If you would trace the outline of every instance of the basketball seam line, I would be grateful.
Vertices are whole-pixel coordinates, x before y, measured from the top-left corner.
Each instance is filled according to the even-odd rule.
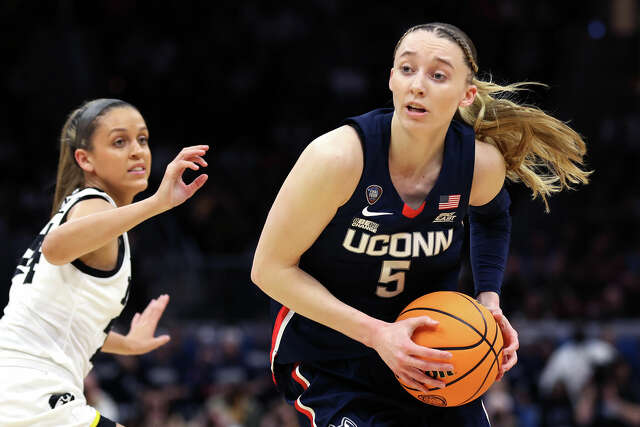
[[[486,339],[485,341],[489,346],[489,350],[478,364],[477,364],[462,377],[458,379],[451,382],[452,384],[458,381],[463,378],[478,367],[486,358],[490,352],[493,352],[494,360],[491,365],[479,389],[462,403],[465,403],[472,399],[478,392],[482,387],[492,368],[498,361],[498,356],[503,350],[504,346],[496,353],[494,346],[497,339],[497,334],[500,329],[496,321],[496,331],[492,345]],[[485,327],[485,335],[483,336],[483,340],[485,338],[488,331],[487,323],[483,313],[476,305],[476,301],[471,299],[466,295],[462,293],[457,292],[455,293],[470,302],[473,306],[479,313],[483,319]],[[470,324],[469,326],[476,330]],[[475,331],[478,333],[480,331]]]
[[[498,355],[503,352],[504,347],[504,343],[503,341],[503,345],[496,354],[494,347],[495,342],[497,339],[497,331],[501,331],[500,327],[496,321],[496,335],[495,335],[493,343],[491,344],[491,348],[494,354],[494,363],[498,363]],[[483,318],[484,320],[484,316],[482,313],[478,308],[475,303],[477,301],[471,299],[466,295],[462,293],[457,293],[461,296],[466,299],[473,304],[475,308],[479,311]],[[485,329],[486,327],[486,318],[485,320]],[[486,332],[485,335],[486,337]]]
[[[493,349],[491,346],[489,349],[481,359],[476,365],[469,369],[466,373],[445,385],[445,388],[454,384],[462,380],[463,379],[475,370],[487,357],[492,351]],[[429,388],[429,391],[437,390],[440,388],[435,387],[433,388]]]
[[[494,365],[496,364],[498,355],[502,352],[504,345],[497,353],[493,347],[497,339],[497,333],[499,329],[499,325],[496,324],[496,333],[492,344],[485,338],[488,331],[488,327],[486,319],[481,310],[477,307],[475,302],[466,295],[458,292],[454,292],[468,301],[479,313],[483,321],[485,331],[483,335],[473,326],[464,320],[450,313],[438,309],[426,307],[417,307],[402,312],[400,316],[411,311],[421,310],[437,312],[455,319],[466,325],[481,337],[479,342],[472,346],[469,347],[457,348],[461,350],[468,348],[472,348],[478,345],[484,341],[489,347],[489,349],[478,363],[470,369],[462,376],[446,384],[445,388],[456,383],[464,378],[476,369],[487,357],[492,352],[494,356],[494,360],[489,369],[489,372],[486,374],[482,384],[484,384],[489,373]],[[419,391],[421,390],[408,387],[401,383],[405,387],[413,391]],[[428,391],[440,390],[435,386],[434,388],[429,388]],[[472,394],[471,398],[478,392],[479,388],[475,393]],[[467,402],[470,398],[469,398],[463,402]],[[443,348],[435,348],[438,349],[445,349]]]
[[[497,361],[497,357],[494,357],[494,360],[488,370],[482,382],[476,391],[468,398],[464,401],[462,402],[463,404],[468,402],[474,398],[482,388],[486,381],[494,365],[496,365]],[[496,333],[494,337],[493,343],[491,347],[493,350],[493,344],[495,344],[498,335],[497,335],[499,328],[497,324],[496,326]],[[485,355],[485,359],[487,355],[489,352]]]
[[[426,307],[416,307],[402,312],[401,315],[416,310],[434,311],[453,318],[466,325],[480,336],[482,338],[475,345],[469,348],[475,347],[484,341],[489,346],[489,350],[477,364],[460,377],[446,384],[445,388],[456,383],[464,378],[476,369],[487,357],[492,351],[497,358],[493,345],[486,338],[486,331],[484,336],[474,327],[464,320],[450,313],[437,309]],[[480,314],[482,318],[486,330],[488,331],[486,320],[483,313],[479,310],[472,301],[469,301]],[[428,388],[428,391],[440,390],[440,388],[435,387],[433,388]],[[421,390],[408,387],[405,387],[416,392]],[[496,333],[498,328],[496,323]]]

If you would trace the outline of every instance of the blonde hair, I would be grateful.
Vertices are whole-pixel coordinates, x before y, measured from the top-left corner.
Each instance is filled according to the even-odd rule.
[[[113,108],[125,106],[136,109],[132,105],[118,99],[96,99],[85,103],[70,113],[61,131],[60,138],[60,152],[58,164],[57,177],[51,216],[55,215],[60,208],[64,199],[76,189],[85,186],[83,171],[75,160],[75,149],[84,149],[90,152],[93,148],[92,136],[97,124],[97,119]]]
[[[430,23],[415,26],[406,31],[397,43],[394,55],[403,39],[410,33],[418,30],[429,31],[454,42],[462,49],[469,72],[469,83],[475,85],[478,90],[472,106],[458,108],[458,117],[474,128],[477,139],[495,146],[503,155],[507,170],[507,178],[511,181],[522,181],[532,192],[532,198],[541,197],[548,213],[548,196],[565,189],[572,189],[575,184],[587,184],[591,172],[583,169],[586,145],[582,137],[565,123],[551,116],[535,106],[520,104],[514,100],[514,95],[532,85],[546,85],[535,82],[521,82],[509,84],[504,86],[494,83],[490,77],[488,81],[477,79],[478,65],[476,49],[470,38],[460,29],[450,24],[438,23]]]
[[[549,211],[547,198],[554,193],[566,189],[571,189],[577,184],[587,184],[590,172],[582,169],[586,147],[585,143],[581,136],[565,123],[551,116],[535,106],[523,105],[509,99],[509,95],[525,89],[529,85],[542,85],[535,82],[521,82],[502,86],[491,81],[485,81],[474,78],[472,82],[478,89],[473,105],[457,109],[461,119],[474,128],[477,139],[495,146],[503,155],[506,164],[508,180],[516,182],[521,180],[532,192],[532,198],[541,197],[545,204],[545,210]]]

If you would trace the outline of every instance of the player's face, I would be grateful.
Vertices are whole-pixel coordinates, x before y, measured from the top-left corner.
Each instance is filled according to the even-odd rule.
[[[93,149],[88,153],[94,169],[93,176],[106,192],[113,196],[119,204],[130,203],[134,196],[147,188],[151,162],[151,152],[148,144],[149,134],[146,124],[140,113],[136,109],[129,107],[117,107],[109,111],[99,118],[92,137]]]
[[[395,112],[401,124],[406,128],[423,127],[447,127],[459,106],[466,106],[472,104],[477,88],[469,83],[469,69],[465,62],[463,50],[454,42],[440,37],[433,32],[418,30],[407,35],[398,47],[390,77],[389,87],[393,94]]]

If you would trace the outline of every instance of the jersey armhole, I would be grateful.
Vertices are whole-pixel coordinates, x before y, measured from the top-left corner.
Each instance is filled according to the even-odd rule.
[[[118,236],[118,257],[116,266],[111,270],[102,270],[96,269],[87,265],[79,259],[77,259],[71,262],[72,265],[82,272],[88,275],[101,278],[106,278],[110,277],[114,275],[119,271],[122,266],[124,259],[124,254],[125,250],[124,245],[124,240],[122,236]]]
[[[366,153],[366,146],[365,142],[364,133],[361,128],[359,124],[355,121],[351,119],[348,119],[342,124],[352,127],[357,133],[361,148],[363,157],[362,156],[363,163],[362,172],[353,193],[349,198],[343,205],[339,206],[336,212],[335,217],[342,215],[344,208],[350,203],[353,196],[361,187],[365,176],[366,166],[367,162]]]
[[[118,253],[116,266],[111,270],[102,270],[91,267],[82,262],[79,258],[71,262],[72,265],[82,272],[88,275],[101,278],[107,278],[116,274],[122,266],[124,259],[124,254],[125,250],[123,237],[122,235],[118,237]],[[78,202],[89,199],[97,198],[101,198],[109,202],[107,198],[97,194],[91,194],[80,197],[71,204],[63,216],[59,224],[60,225],[66,222],[68,213]]]
[[[356,132],[358,136],[363,154],[363,171],[365,170],[366,164],[366,153],[367,155],[366,149],[365,138],[364,133],[359,125],[356,121],[351,120],[347,120],[344,124],[349,126],[353,128]]]

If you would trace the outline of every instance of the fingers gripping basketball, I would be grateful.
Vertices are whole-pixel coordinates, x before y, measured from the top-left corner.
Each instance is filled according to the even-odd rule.
[[[454,366],[454,371],[426,371],[427,375],[445,382],[446,386],[441,389],[429,387],[428,393],[398,382],[412,395],[423,402],[438,406],[457,406],[470,402],[483,394],[493,384],[499,371],[502,357],[503,341],[500,329],[491,313],[483,306],[472,298],[461,293],[449,291],[441,291],[425,295],[415,300],[404,309],[397,320],[420,316],[428,316],[439,322],[437,328],[417,327],[412,338],[417,344],[434,349],[448,351],[453,355],[449,362]]]

